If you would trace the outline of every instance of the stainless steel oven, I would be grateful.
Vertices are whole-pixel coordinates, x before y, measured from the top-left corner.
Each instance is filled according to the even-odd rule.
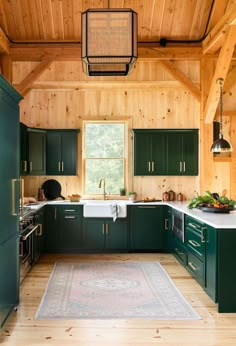
[[[184,222],[185,218],[184,217],[184,213],[181,212],[173,208],[172,211],[172,231],[176,237],[178,237],[183,243],[185,238],[184,229],[185,227]]]
[[[42,232],[41,224],[38,224],[35,214],[28,214],[24,215],[20,221],[20,235],[19,244],[20,248],[19,250],[20,256],[19,260],[20,264],[20,283],[21,283],[29,271],[30,271],[35,260],[35,244],[34,244],[36,236],[41,236]]]

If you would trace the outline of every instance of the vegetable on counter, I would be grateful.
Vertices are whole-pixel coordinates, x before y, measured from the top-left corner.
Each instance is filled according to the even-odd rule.
[[[206,195],[198,195],[194,198],[190,200],[188,207],[190,209],[202,207],[215,208],[232,208],[236,205],[236,201],[231,199],[229,199],[224,195],[220,196],[216,193],[212,193],[209,191],[205,191]]]

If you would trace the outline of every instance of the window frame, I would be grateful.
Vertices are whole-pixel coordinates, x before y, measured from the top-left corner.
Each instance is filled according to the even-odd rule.
[[[82,123],[83,128],[82,135],[82,193],[85,198],[87,197],[92,198],[90,197],[99,198],[103,196],[103,192],[99,193],[86,193],[86,166],[85,147],[85,143],[86,125],[89,124],[123,124],[124,126],[124,152],[123,161],[124,165],[123,169],[124,179],[124,186],[123,186],[127,191],[128,179],[128,121],[126,120],[118,120],[105,119],[101,120],[83,120],[83,125]],[[110,197],[114,196],[115,197],[116,197],[120,194],[118,193],[116,194],[110,194]],[[105,158],[101,158],[102,161]],[[109,190],[105,192],[109,193]],[[99,185],[99,180],[98,183]]]

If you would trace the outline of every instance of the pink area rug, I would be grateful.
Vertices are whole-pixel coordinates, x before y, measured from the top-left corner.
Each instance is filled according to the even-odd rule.
[[[48,285],[36,314],[36,319],[109,319],[120,318],[129,319],[138,318],[142,319],[185,320],[199,319],[200,317],[179,292],[168,275],[159,262],[111,262],[64,263],[56,263],[49,280]]]

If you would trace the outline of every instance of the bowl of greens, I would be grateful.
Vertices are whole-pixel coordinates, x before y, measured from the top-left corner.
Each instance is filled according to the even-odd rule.
[[[225,213],[229,213],[231,211],[235,209],[236,201],[231,199],[230,199],[224,195],[221,196],[217,193],[212,193],[209,191],[205,191],[205,195],[201,195],[197,194],[197,196],[189,201],[188,208],[191,209],[196,208],[200,209],[205,212]]]

